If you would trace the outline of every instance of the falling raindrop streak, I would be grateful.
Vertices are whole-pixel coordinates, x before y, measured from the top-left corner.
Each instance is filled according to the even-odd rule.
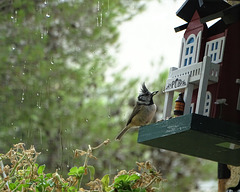
[[[24,97],[24,90],[23,90],[21,99],[21,103],[23,103],[25,98]]]
[[[99,23],[98,18],[97,16],[97,27],[99,27]]]
[[[102,11],[99,15],[100,9],[100,3],[98,0],[97,9],[98,14],[97,19],[97,27],[102,27],[103,20],[102,17],[103,19]]]
[[[41,146],[43,142],[42,141],[42,129],[40,127],[39,132],[40,140]]]
[[[37,94],[36,94],[38,98],[37,105],[36,105],[38,109],[41,109],[41,103],[39,95],[40,97],[40,93],[38,91]]]
[[[102,17],[102,12],[100,15],[100,27],[102,27],[103,20]]]
[[[100,2],[98,1],[97,9],[99,12],[100,8]]]

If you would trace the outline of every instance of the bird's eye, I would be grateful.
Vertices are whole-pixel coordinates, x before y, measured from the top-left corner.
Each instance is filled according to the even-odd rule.
[[[143,96],[139,96],[138,99],[141,100],[143,99]]]

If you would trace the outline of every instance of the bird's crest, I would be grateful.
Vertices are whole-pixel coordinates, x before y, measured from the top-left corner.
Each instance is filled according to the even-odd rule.
[[[148,89],[146,87],[144,82],[142,85],[141,94],[146,94],[150,93]]]

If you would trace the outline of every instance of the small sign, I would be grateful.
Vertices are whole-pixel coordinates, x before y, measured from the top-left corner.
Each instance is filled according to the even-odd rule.
[[[186,76],[182,76],[177,78],[172,79],[174,78],[167,79],[166,83],[165,92],[167,92],[180,89],[186,88],[188,85],[189,80],[189,76],[188,75],[184,75]]]

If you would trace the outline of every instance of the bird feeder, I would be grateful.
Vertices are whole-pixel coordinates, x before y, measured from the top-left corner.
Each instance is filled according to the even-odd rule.
[[[196,114],[188,114],[174,118],[164,121],[158,122],[154,124],[144,126],[139,128],[138,142],[142,144],[148,145],[154,147],[165,149],[181,153],[211,160],[222,163],[236,166],[240,166],[240,125],[233,123],[200,115]]]
[[[142,144],[173,151],[215,161],[221,163],[240,167],[240,71],[240,4],[232,6],[223,0],[187,0],[177,12],[178,16],[187,22],[185,24],[175,28],[175,32],[185,30],[181,43],[180,56],[178,66],[170,68],[169,76],[166,82],[165,91],[165,98],[163,114],[164,121],[144,126],[139,128],[138,142]],[[173,112],[172,107],[174,92],[183,93],[183,99],[180,98],[176,103],[184,103],[184,109],[178,105],[175,109],[175,113],[183,110],[182,115],[174,118],[170,118]],[[210,27],[207,26],[206,22],[218,18],[220,19]]]

